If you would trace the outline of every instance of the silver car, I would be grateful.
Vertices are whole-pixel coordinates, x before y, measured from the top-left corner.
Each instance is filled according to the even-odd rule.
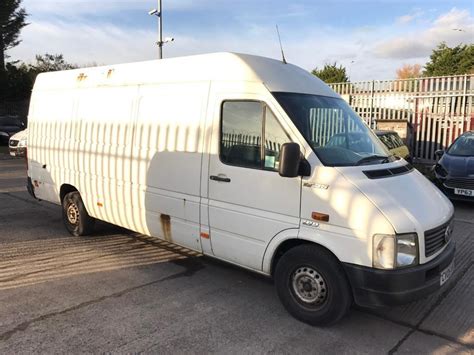
[[[26,156],[27,141],[28,133],[28,129],[25,129],[13,135],[9,140],[9,151],[11,156],[19,157],[23,157]]]

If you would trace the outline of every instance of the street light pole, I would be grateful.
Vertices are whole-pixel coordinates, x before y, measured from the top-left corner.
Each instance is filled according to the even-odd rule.
[[[162,4],[162,0],[158,0],[158,16],[159,26],[158,24],[159,38],[158,42],[159,50],[159,59],[162,59],[163,57],[163,46],[162,31],[163,27],[162,23],[163,21]]]
[[[158,0],[158,9],[153,9],[147,13],[150,15],[158,17],[158,41],[155,43],[158,45],[159,51],[159,59],[163,59],[163,45],[166,43],[173,42],[175,38],[171,37],[168,37],[163,40],[163,23],[162,4],[162,0]]]

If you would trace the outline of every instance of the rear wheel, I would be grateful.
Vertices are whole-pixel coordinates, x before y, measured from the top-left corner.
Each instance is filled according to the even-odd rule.
[[[352,294],[344,271],[338,260],[327,251],[315,245],[306,244],[295,247],[283,255],[276,266],[275,275],[275,281],[277,292],[281,301],[288,312],[301,321],[313,325],[330,325],[342,319],[347,313],[352,303]]]
[[[62,202],[63,214],[63,221],[66,227],[70,234],[74,236],[85,236],[91,234],[93,230],[95,222],[95,219],[89,216],[86,210],[82,200],[80,196],[79,192],[75,191],[66,194]]]

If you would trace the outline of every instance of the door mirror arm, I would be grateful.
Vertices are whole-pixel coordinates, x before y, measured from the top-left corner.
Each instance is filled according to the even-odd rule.
[[[298,175],[301,176],[306,177],[311,176],[311,166],[307,160],[302,156],[300,162],[298,170]]]

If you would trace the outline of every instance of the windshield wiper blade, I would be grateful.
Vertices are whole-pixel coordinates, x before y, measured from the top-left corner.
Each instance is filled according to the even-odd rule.
[[[375,160],[382,160],[382,163],[387,163],[390,161],[388,157],[388,156],[373,155],[362,158],[355,163],[356,167],[357,166],[361,165],[362,163],[369,162]]]

